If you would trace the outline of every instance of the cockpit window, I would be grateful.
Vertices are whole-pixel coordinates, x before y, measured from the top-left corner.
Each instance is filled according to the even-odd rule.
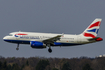
[[[14,36],[11,34],[7,35],[10,36]]]

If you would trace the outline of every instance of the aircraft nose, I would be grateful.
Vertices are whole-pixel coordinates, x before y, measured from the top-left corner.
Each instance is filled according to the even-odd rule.
[[[4,42],[7,38],[6,35],[5,37],[3,37]]]
[[[5,38],[6,37],[3,37],[3,41]]]

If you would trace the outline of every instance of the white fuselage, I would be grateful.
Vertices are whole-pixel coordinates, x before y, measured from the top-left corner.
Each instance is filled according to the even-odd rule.
[[[53,37],[54,37],[58,35],[63,35],[59,38],[61,39],[55,42],[55,45],[51,45],[53,46],[65,46],[79,45],[87,43],[89,43],[91,42],[86,39],[88,38],[85,38],[81,35],[77,35],[63,34],[65,35],[59,34],[46,33],[42,33],[28,32],[14,32],[12,33],[11,33],[7,36],[6,36],[3,38],[4,40],[5,41],[13,43],[26,44],[30,44],[31,41],[35,41],[44,42],[42,41]],[[60,43],[62,44],[58,44],[56,45],[56,43]],[[21,35],[18,35],[19,34]]]

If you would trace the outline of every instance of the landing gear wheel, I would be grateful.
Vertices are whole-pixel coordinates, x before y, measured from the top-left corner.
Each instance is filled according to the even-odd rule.
[[[16,48],[16,50],[19,50],[19,48]]]
[[[50,54],[52,51],[52,49],[50,48],[48,50]]]

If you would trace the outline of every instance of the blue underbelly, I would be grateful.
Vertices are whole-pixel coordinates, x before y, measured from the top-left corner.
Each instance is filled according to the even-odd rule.
[[[82,44],[72,43],[65,43],[53,42],[55,43],[50,45],[53,46],[71,46],[76,45],[80,45]],[[30,41],[20,40],[3,40],[7,42],[13,43],[26,44],[30,44]]]

